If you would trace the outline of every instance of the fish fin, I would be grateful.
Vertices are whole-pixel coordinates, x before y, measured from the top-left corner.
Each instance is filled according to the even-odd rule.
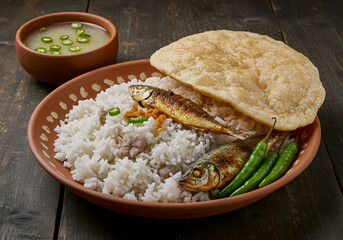
[[[255,131],[236,130],[233,130],[229,128],[225,127],[224,129],[227,134],[228,132],[228,134],[233,136],[241,140],[244,140],[249,138],[257,134],[256,133]]]
[[[281,140],[284,140],[287,136],[290,133],[286,131],[277,131],[276,133],[271,136],[268,142],[267,153],[269,153],[272,147],[276,144]]]

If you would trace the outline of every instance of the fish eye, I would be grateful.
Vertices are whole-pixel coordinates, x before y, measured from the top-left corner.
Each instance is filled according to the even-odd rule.
[[[197,178],[201,177],[202,174],[200,170],[201,169],[195,168],[192,173],[193,176]]]

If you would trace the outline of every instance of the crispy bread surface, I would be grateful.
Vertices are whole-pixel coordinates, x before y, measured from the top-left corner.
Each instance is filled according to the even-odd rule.
[[[273,122],[272,117],[277,117],[276,129],[290,131],[309,124],[313,122],[325,97],[325,91],[320,80],[318,71],[308,58],[288,46],[281,41],[277,41],[267,36],[249,32],[222,30],[217,30],[187,36],[160,49],[151,56],[150,61],[153,66],[166,74],[205,95],[230,104],[239,111],[259,122],[271,126]]]

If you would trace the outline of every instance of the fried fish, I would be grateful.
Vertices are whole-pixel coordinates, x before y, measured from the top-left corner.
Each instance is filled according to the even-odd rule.
[[[182,188],[189,190],[198,192],[203,191],[209,191],[223,186],[235,177],[246,162],[257,143],[265,137],[262,134],[261,136],[257,136],[244,140],[237,140],[214,149],[204,155],[191,165],[182,176],[179,183]],[[268,148],[267,152],[280,140],[286,137],[286,132],[278,132],[272,135],[268,142]]]
[[[129,88],[129,92],[132,98],[141,106],[147,108],[153,108],[163,113],[177,122],[183,125],[203,131],[231,135],[239,139],[243,140],[252,136],[253,132],[234,130],[222,125],[218,122],[198,105],[190,100],[176,94],[171,91],[167,91],[162,89],[146,85],[131,85]]]

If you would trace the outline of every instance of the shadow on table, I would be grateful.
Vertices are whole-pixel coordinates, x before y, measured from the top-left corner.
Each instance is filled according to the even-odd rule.
[[[324,182],[316,176],[320,173],[329,172],[331,167],[322,145],[319,153],[307,170],[292,182],[265,198],[244,208],[216,216],[194,219],[169,220],[161,219],[151,219],[131,216],[109,211],[87,202],[67,190],[66,192],[60,226],[60,234],[65,235],[65,239],[100,239],[136,239],[140,238],[147,239],[276,239],[335,239],[343,234],[343,230],[339,225],[343,220],[342,198],[338,191],[332,191],[337,185],[332,176],[325,176],[329,180]],[[328,181],[335,185],[328,187]]]

